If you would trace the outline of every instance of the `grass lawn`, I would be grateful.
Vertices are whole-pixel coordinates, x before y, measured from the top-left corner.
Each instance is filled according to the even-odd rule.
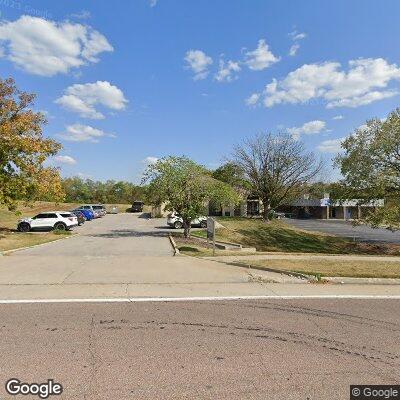
[[[239,265],[254,266],[298,272],[323,277],[335,276],[362,277],[400,278],[400,262],[388,261],[354,260],[341,260],[325,258],[321,259],[289,259],[290,253],[317,254],[347,254],[370,255],[400,255],[400,245],[356,243],[350,240],[329,235],[324,233],[304,231],[286,224],[282,221],[277,220],[266,223],[260,220],[241,218],[218,218],[218,221],[225,227],[216,229],[216,240],[237,243],[247,247],[254,247],[258,250],[258,254],[273,252],[289,253],[287,259],[241,260],[233,263]],[[201,241],[196,237],[205,237],[205,230],[192,232],[192,239],[187,240],[180,235],[175,235],[175,241],[182,254],[199,257],[212,256],[212,249],[207,247],[206,241]],[[244,255],[252,253],[217,250],[215,256],[230,255]]]
[[[349,277],[388,278],[400,278],[400,262],[388,261],[377,261],[359,260],[355,261],[343,260],[290,260],[281,259],[277,260],[250,260],[237,262],[238,264],[251,266],[266,267],[272,269],[278,269],[288,271],[293,271],[303,273],[310,275],[319,275],[322,277]]]
[[[244,218],[230,217],[222,217],[217,219],[224,227],[216,230],[216,240],[241,244],[247,247],[255,247],[257,251],[270,252],[316,253],[335,254],[370,254],[381,255],[385,254],[400,255],[400,245],[356,243],[350,240],[318,232],[312,232],[306,231],[290,226],[279,220],[276,220],[266,223],[261,220]],[[193,236],[205,237],[206,231],[193,232]]]
[[[18,220],[24,217],[30,217],[44,211],[69,210],[73,209],[82,204],[80,203],[61,203],[57,204],[52,202],[37,202],[31,207],[25,207],[22,203],[18,209],[18,213],[8,211],[4,208],[0,208],[0,251],[11,250],[17,248],[40,244],[59,239],[64,236],[72,234],[70,232],[58,233],[51,232],[29,233],[21,233],[16,231]],[[120,212],[123,212],[132,205],[126,204],[114,204],[119,207]]]
[[[302,259],[289,259],[241,260],[231,264],[251,266],[273,269],[298,272],[310,275],[325,277],[329,277],[333,276],[340,277],[345,277],[400,278],[400,262],[392,261],[371,261],[367,259],[363,260],[341,260],[325,258],[326,259],[312,259],[308,260]],[[198,257],[212,256],[212,249],[206,247],[206,244],[202,243],[195,239],[186,240],[181,237],[174,237],[179,249],[182,254]],[[215,256],[233,256],[238,255],[243,256],[247,253],[219,250],[217,248]]]
[[[71,235],[71,232],[62,232],[58,233],[52,232],[30,233],[8,232],[1,231],[0,234],[0,251],[4,251],[11,250],[18,248],[27,247],[35,245],[49,242],[60,239],[67,236]]]

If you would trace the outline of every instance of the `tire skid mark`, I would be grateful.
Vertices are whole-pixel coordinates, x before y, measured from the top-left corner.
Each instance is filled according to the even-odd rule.
[[[266,339],[281,342],[287,342],[314,348],[318,347],[325,350],[352,357],[357,357],[391,366],[400,366],[400,355],[393,353],[379,350],[374,347],[361,346],[332,339],[326,337],[276,329],[264,327],[225,325],[227,324],[215,324],[195,322],[178,322],[156,321],[154,320],[131,323],[125,319],[124,325],[120,325],[113,320],[105,321],[100,322],[109,326],[102,326],[103,329],[111,329],[118,330],[123,328],[133,330],[142,330],[161,329],[160,327],[177,326],[185,328],[197,328],[203,331],[207,329],[216,330],[218,334],[234,336],[240,334],[260,339]]]

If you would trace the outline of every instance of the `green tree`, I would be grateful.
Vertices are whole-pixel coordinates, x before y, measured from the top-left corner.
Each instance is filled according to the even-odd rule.
[[[35,95],[19,91],[12,77],[4,80],[0,79],[0,204],[4,204],[10,209],[15,209],[18,200],[32,201],[43,198],[59,201],[64,198],[61,186],[61,180],[57,169],[43,166],[47,157],[54,156],[61,149],[61,145],[52,139],[44,138],[42,133],[43,127],[46,122],[43,113],[31,111]]]
[[[108,203],[130,204],[135,200],[140,200],[144,198],[145,188],[129,182],[109,180],[105,182],[98,181],[94,181],[90,179],[83,179],[80,177],[70,177],[62,180],[62,187],[66,194],[66,201],[71,202]]]
[[[238,190],[247,191],[251,190],[250,184],[245,178],[244,173],[241,167],[233,162],[227,162],[212,172],[212,176],[216,179],[221,181],[227,183],[233,187],[238,188]]]
[[[223,203],[236,203],[239,199],[237,194],[231,186],[215,179],[211,175],[204,167],[185,157],[177,157],[172,156],[158,160],[155,164],[147,166],[142,183],[149,182],[148,189],[148,197],[151,203],[158,205],[165,202],[165,209],[171,211],[175,211],[182,217],[184,230],[184,237],[189,238],[190,234],[191,221],[203,214],[207,202],[211,200],[217,201]]]
[[[302,143],[294,140],[291,136],[285,133],[259,135],[247,140],[243,144],[236,147],[233,157],[234,163],[240,167],[244,174],[245,178],[250,184],[253,194],[259,196],[263,203],[263,220],[268,221],[271,216],[270,210],[294,200],[307,191],[307,185],[318,175],[322,168],[322,162],[317,160],[314,154],[306,151]]]
[[[365,219],[375,226],[386,225],[393,229],[399,228],[400,204],[399,198],[400,190],[400,108],[390,112],[386,120],[374,119],[368,120],[364,126],[357,129],[343,141],[342,146],[344,152],[335,158],[335,163],[339,166],[344,177],[343,185],[346,189],[345,198],[355,198],[360,199],[360,203],[383,197],[386,201],[385,208],[378,208]]]

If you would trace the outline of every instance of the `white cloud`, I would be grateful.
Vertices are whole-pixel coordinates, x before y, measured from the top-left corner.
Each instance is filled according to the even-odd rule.
[[[215,75],[215,79],[220,82],[230,82],[233,80],[237,79],[237,74],[234,74],[241,70],[241,68],[238,62],[234,62],[230,60],[226,62],[225,61],[221,59],[219,63],[219,69],[218,71]]]
[[[342,138],[326,140],[321,142],[317,147],[317,148],[320,152],[327,153],[337,153],[341,151],[342,150],[341,145],[341,144],[345,139],[345,137],[342,137]]]
[[[67,126],[65,132],[58,135],[60,137],[65,140],[69,141],[80,142],[89,141],[87,142],[97,143],[101,137],[117,137],[111,133],[107,133],[99,129],[94,128],[90,126],[77,123],[72,125]]]
[[[295,140],[299,140],[301,135],[303,134],[308,135],[320,133],[321,131],[325,130],[326,125],[325,121],[318,120],[314,120],[303,124],[301,127],[296,127],[288,128],[287,130]]]
[[[206,55],[203,51],[199,50],[189,50],[186,54],[184,60],[188,63],[187,67],[193,71],[194,75],[193,79],[198,80],[205,79],[209,74],[208,68],[213,62],[212,58]]]
[[[341,64],[336,62],[327,62],[319,64],[306,64],[296,70],[289,73],[284,79],[279,81],[275,79],[265,87],[263,94],[265,107],[271,107],[275,105],[288,103],[292,104],[305,103],[312,100],[320,99],[326,103],[327,108],[340,107],[355,107],[396,95],[398,91],[386,88],[392,80],[400,80],[400,68],[395,64],[390,64],[382,58],[372,59],[354,59],[349,62],[349,68],[347,72],[341,69]]]
[[[334,120],[340,120],[344,119],[344,116],[342,115],[337,115],[332,118]]]
[[[98,54],[107,51],[114,51],[108,40],[102,34],[88,26],[69,22],[55,22],[36,17],[24,15],[14,22],[4,21],[0,23],[0,57],[5,57],[19,67],[29,73],[44,76],[51,76],[61,73],[66,73],[71,69],[86,65],[90,62],[94,63],[99,61]]]
[[[60,156],[55,156],[54,159],[57,163],[62,164],[75,165],[77,162],[73,157],[65,155],[58,155]]]
[[[259,100],[261,95],[258,93],[254,93],[248,97],[245,101],[247,105],[252,106],[256,105]]]
[[[79,172],[76,174],[79,178],[84,179],[91,179],[92,177],[91,175],[80,172]]]
[[[299,33],[299,32],[295,30],[292,32],[288,34],[295,43],[290,47],[289,52],[289,56],[295,56],[300,47],[300,44],[297,42],[304,39],[308,36],[307,35],[306,33]]]
[[[150,7],[155,7],[157,5],[158,1],[159,0],[149,0],[149,3]]]
[[[293,41],[297,41],[305,39],[307,36],[307,34],[305,33],[297,32],[296,30],[290,33],[289,34]]]
[[[256,49],[252,51],[246,52],[246,63],[248,67],[252,70],[258,70],[256,71],[262,70],[279,61],[281,59],[275,56],[269,49],[268,45],[264,39],[258,40],[258,45]]]
[[[95,105],[101,105],[112,110],[123,110],[126,106],[127,101],[122,91],[117,87],[111,84],[107,81],[98,81],[94,83],[75,84],[67,88],[64,95],[56,100],[55,102],[70,111],[78,113],[81,117],[92,119],[103,119],[104,115],[100,112],[96,110]]]
[[[294,44],[290,47],[289,54],[290,56],[294,56],[296,55],[298,50],[300,47],[300,45],[296,43]]]
[[[159,159],[159,158],[151,156],[150,156],[146,157],[146,158],[142,160],[142,163],[148,165],[155,164]]]
[[[90,11],[86,10],[81,10],[80,12],[71,14],[71,17],[79,19],[87,19],[91,18],[91,14]]]
[[[385,91],[372,91],[359,96],[355,96],[350,98],[343,98],[329,102],[327,105],[327,108],[342,107],[349,107],[354,108],[362,105],[366,105],[379,100],[392,97],[398,94],[400,92],[393,90],[387,90]]]

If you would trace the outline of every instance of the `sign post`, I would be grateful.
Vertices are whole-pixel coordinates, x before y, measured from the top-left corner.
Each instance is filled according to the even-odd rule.
[[[213,218],[209,217],[207,217],[207,244],[209,240],[212,240],[213,244],[213,256],[215,256],[215,221]]]

